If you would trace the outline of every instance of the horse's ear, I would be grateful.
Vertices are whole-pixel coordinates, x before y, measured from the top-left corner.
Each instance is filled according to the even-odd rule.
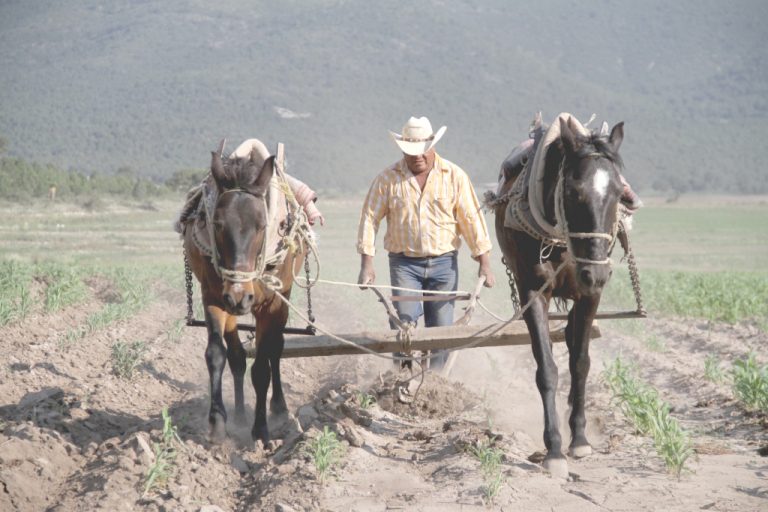
[[[578,148],[578,144],[574,133],[569,125],[562,117],[559,121],[560,133],[560,137],[566,154],[571,154],[575,153]]]
[[[249,192],[255,195],[261,196],[265,195],[270,183],[270,181],[274,173],[274,163],[275,157],[271,156],[265,160],[261,169],[254,179],[254,180],[248,187]]]
[[[215,180],[219,185],[223,185],[227,180],[227,176],[222,163],[220,151],[212,151],[211,172]]]
[[[609,138],[609,142],[615,152],[617,152],[623,140],[624,134],[623,126],[625,125],[623,121],[616,124],[611,131]]]

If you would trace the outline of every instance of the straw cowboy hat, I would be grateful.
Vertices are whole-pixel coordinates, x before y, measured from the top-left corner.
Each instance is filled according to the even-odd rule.
[[[447,126],[443,126],[435,133],[428,118],[424,117],[417,118],[411,117],[403,127],[401,135],[390,131],[391,136],[403,153],[414,156],[423,154],[429,151],[438,142],[445,132]]]

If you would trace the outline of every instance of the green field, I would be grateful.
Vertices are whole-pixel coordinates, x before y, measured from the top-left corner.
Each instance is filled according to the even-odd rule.
[[[768,222],[768,201],[757,198],[702,198],[685,198],[672,204],[651,199],[637,215],[631,239],[637,256],[645,299],[650,311],[729,321],[755,319],[764,326],[768,315]],[[21,304],[25,286],[18,287],[19,280],[29,280],[29,274],[46,274],[44,262],[68,268],[84,279],[93,274],[107,275],[118,269],[128,270],[146,278],[161,279],[182,291],[183,270],[180,238],[170,227],[183,200],[158,202],[150,206],[105,200],[101,211],[87,211],[76,205],[37,203],[23,206],[15,204],[0,205],[0,211],[7,220],[0,228],[0,261],[4,262],[3,296],[6,303]],[[326,226],[317,229],[322,279],[355,283],[359,267],[359,257],[354,249],[361,198],[323,200],[319,203],[327,219]],[[383,311],[370,292],[363,292],[354,287],[321,285],[312,293],[315,310],[320,321],[334,326],[349,326],[348,330],[386,326]],[[484,303],[498,315],[507,318],[512,314],[506,275],[496,248],[493,259],[498,285],[482,294]],[[617,264],[615,276],[606,293],[603,309],[633,308],[632,296],[625,267]],[[460,257],[460,289],[470,290],[475,286],[476,266],[464,249]],[[378,283],[388,283],[387,259],[382,250],[375,259]],[[303,308],[304,292],[298,289],[294,294],[294,301]],[[491,318],[478,313],[475,320],[487,322]]]

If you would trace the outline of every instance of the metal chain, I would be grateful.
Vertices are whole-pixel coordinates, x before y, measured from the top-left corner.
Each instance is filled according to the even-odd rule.
[[[627,236],[627,261],[632,285],[637,306],[637,312],[645,316],[646,312],[642,298],[638,271],[633,251],[632,250]]]
[[[184,247],[183,252],[184,256],[185,274],[186,293],[187,305],[187,315],[186,320],[187,326],[192,326],[194,314],[193,309],[193,297],[192,272],[189,263],[186,247]]]
[[[310,252],[305,253],[304,264],[307,286],[306,285],[307,304],[307,315],[309,320],[313,323],[315,322],[315,318],[313,314],[312,307],[311,293],[312,283],[310,277],[310,269],[309,258]]]
[[[517,288],[515,283],[515,279],[513,274],[503,255],[501,260],[505,267],[505,270],[507,275],[510,288],[510,297],[513,305],[514,311],[518,311],[521,307]]]

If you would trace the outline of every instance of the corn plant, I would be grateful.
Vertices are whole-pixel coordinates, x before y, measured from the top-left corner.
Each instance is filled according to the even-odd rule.
[[[705,365],[704,373],[706,379],[714,383],[718,383],[723,381],[725,377],[724,373],[719,364],[719,360],[713,353],[707,356],[704,363]]]
[[[0,326],[6,325],[12,321],[15,317],[15,307],[11,300],[4,297],[0,297]]]
[[[146,344],[142,341],[138,341],[131,343],[119,341],[112,346],[112,360],[113,372],[119,377],[128,380],[132,378],[135,369],[141,361],[143,356],[147,350]]]
[[[372,405],[376,403],[376,398],[374,395],[358,391],[355,393],[355,397],[361,409],[369,409]]]
[[[667,352],[666,343],[656,335],[651,335],[644,339],[645,345],[650,351],[655,352]]]
[[[343,448],[335,433],[326,425],[319,436],[305,445],[305,451],[313,461],[320,481],[325,481],[330,468],[340,461],[343,452]]]
[[[678,421],[670,415],[668,404],[662,402],[654,411],[652,418],[655,449],[664,461],[666,466],[672,474],[679,478],[687,460],[693,453],[693,449],[692,444],[688,435],[680,426]]]
[[[681,428],[677,419],[671,416],[669,404],[660,399],[657,391],[634,376],[635,367],[625,364],[619,357],[611,364],[607,365],[603,375],[612,393],[614,401],[618,402],[623,413],[633,424],[640,434],[652,436],[657,453],[664,461],[670,473],[679,478],[689,457],[694,453],[689,434]]]
[[[467,451],[476,458],[480,463],[484,481],[483,492],[486,503],[492,504],[494,500],[504,483],[501,464],[503,456],[503,452],[498,448],[494,447],[495,438],[491,438],[480,442],[475,446],[470,446]]]
[[[749,354],[748,358],[738,360],[733,363],[730,373],[734,393],[737,399],[745,405],[748,410],[752,410],[764,412],[768,412],[768,365],[759,366],[755,358],[755,354]]]
[[[154,462],[149,468],[145,476],[144,493],[145,495],[155,488],[164,486],[165,485],[175,469],[175,460],[177,455],[176,444],[181,444],[181,440],[177,432],[177,427],[173,425],[172,420],[168,412],[167,406],[162,409],[163,427],[160,443],[153,443]]]
[[[31,311],[33,303],[30,291],[28,285],[25,283],[21,283],[18,285],[19,297],[19,301],[17,310],[18,312],[18,320],[24,320],[28,316]]]

